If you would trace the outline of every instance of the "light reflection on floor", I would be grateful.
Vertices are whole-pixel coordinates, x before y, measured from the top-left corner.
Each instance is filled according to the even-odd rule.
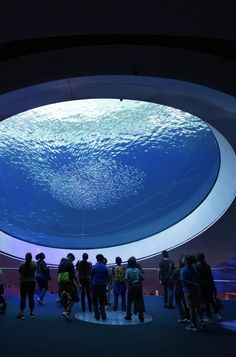
[[[132,320],[130,321],[125,320],[125,318],[126,312],[116,311],[118,312],[110,311],[106,311],[107,318],[105,321],[101,320],[96,320],[94,317],[94,313],[86,312],[82,312],[75,314],[75,318],[85,322],[100,324],[111,325],[131,325],[147,323],[152,321],[152,317],[149,315],[145,314],[144,317],[144,322],[141,323],[138,318],[138,316],[133,314],[132,316]]]
[[[225,321],[219,324],[219,326],[229,330],[234,331],[236,332],[236,320],[233,320],[229,321]]]

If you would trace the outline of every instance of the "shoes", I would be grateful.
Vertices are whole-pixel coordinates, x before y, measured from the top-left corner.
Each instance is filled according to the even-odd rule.
[[[217,323],[219,323],[223,321],[223,319],[221,315],[219,314],[217,314]]]
[[[186,330],[197,331],[198,330],[196,325],[192,324],[188,324],[187,326],[186,324]]]
[[[104,322],[106,319],[106,313],[102,314],[101,313],[101,317]]]
[[[61,307],[62,305],[61,299],[59,297],[56,301],[57,305]]]
[[[179,317],[177,321],[177,322],[182,323],[187,322],[187,318],[185,318]]]
[[[114,312],[118,310],[118,308],[117,307],[113,307],[113,310]]]
[[[24,314],[23,313],[19,313],[16,317],[19,319],[24,319]]]
[[[30,313],[30,318],[33,319],[34,319],[34,314],[32,313]]]
[[[139,313],[139,320],[140,322],[144,322],[144,318],[143,313]]]
[[[97,320],[100,320],[100,313],[99,312],[95,312],[94,318]]]
[[[37,298],[37,303],[38,301],[39,305],[44,305],[44,302],[39,298]]]
[[[71,317],[69,312],[65,311],[62,313],[62,316],[67,320],[71,320]]]
[[[204,322],[202,322],[201,325],[201,329],[204,330],[208,330],[208,324]]]
[[[129,321],[133,320],[132,319],[132,317],[130,316],[125,316],[124,318]]]

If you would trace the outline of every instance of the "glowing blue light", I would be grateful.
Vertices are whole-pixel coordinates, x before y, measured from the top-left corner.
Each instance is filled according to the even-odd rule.
[[[207,196],[215,182],[219,168],[219,150],[214,136],[208,125],[195,116],[170,107],[156,104],[129,100],[94,99],[61,103],[45,106],[19,114],[6,120],[0,124],[0,154],[1,166],[0,177],[2,182],[0,190],[0,227],[2,231],[26,241],[47,246],[79,249],[114,246],[139,240],[164,230],[182,219],[194,210]]]

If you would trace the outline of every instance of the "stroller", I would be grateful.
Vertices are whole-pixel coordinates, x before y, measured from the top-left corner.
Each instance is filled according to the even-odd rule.
[[[0,313],[5,313],[6,311],[7,305],[5,299],[3,295],[4,295],[4,285],[2,284],[0,284]]]

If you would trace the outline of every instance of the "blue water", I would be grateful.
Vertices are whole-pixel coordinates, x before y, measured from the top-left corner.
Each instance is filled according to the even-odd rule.
[[[112,246],[135,241],[162,231],[176,223],[190,213],[203,201],[210,191],[217,177],[220,159],[217,142],[210,128],[198,118],[190,114],[168,107],[151,103],[127,100],[96,99],[98,100],[83,100],[49,105],[19,114],[0,123],[0,230],[23,240],[46,246],[80,249]]]

